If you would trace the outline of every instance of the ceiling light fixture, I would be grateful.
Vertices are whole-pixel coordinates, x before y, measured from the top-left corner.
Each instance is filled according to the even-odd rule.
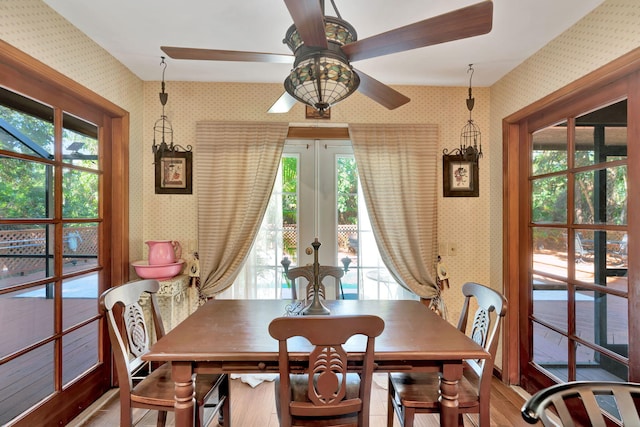
[[[357,40],[356,30],[347,22],[341,19],[340,15],[333,1],[331,2],[338,17],[325,16],[325,28],[328,48],[309,47],[304,44],[295,25],[291,26],[287,32],[284,40],[295,56],[294,66],[284,83],[285,90],[295,99],[316,109],[321,115],[329,108],[350,95],[357,90],[360,82],[359,77],[351,66],[341,47]]]
[[[192,146],[187,144],[187,149],[181,146],[173,143],[173,132],[172,125],[165,114],[165,108],[168,98],[168,93],[165,92],[165,82],[164,78],[167,65],[165,61],[165,57],[161,55],[161,61],[160,65],[163,66],[161,88],[161,93],[158,94],[162,105],[162,113],[161,118],[156,121],[153,128],[154,133],[152,149],[154,154],[154,162],[161,158],[165,155],[180,151],[187,152],[192,152]],[[158,137],[161,143],[157,143],[156,139]],[[167,136],[169,140],[167,143]]]

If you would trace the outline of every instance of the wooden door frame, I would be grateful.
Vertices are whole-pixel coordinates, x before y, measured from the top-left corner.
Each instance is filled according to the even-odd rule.
[[[123,109],[34,58],[0,39],[0,85],[10,90],[30,96],[41,102],[57,100],[51,104],[63,105],[66,111],[77,114],[89,107],[91,114],[100,114],[101,129],[100,138],[109,142],[107,147],[100,148],[100,161],[104,164],[101,188],[103,199],[101,216],[109,219],[103,228],[99,251],[101,264],[109,267],[100,272],[101,280],[106,288],[124,283],[129,279],[129,113]],[[80,380],[68,386],[65,391],[78,398],[74,401],[62,398],[59,393],[52,394],[33,411],[29,411],[16,421],[16,425],[35,425],[64,424],[91,404],[111,386],[111,362],[109,341],[105,321],[100,321],[100,329],[99,366]],[[62,360],[56,360],[57,369],[61,368]]]
[[[630,165],[640,157],[640,48],[638,48],[503,119],[502,125],[503,143],[503,279],[505,294],[510,303],[508,308],[507,319],[503,340],[503,380],[509,384],[520,384],[521,358],[520,337],[527,336],[528,320],[526,314],[530,312],[529,300],[519,287],[528,280],[526,266],[531,257],[527,224],[522,225],[522,218],[530,218],[526,211],[528,192],[528,122],[533,121],[547,121],[550,125],[569,110],[583,112],[587,102],[594,102],[594,94],[601,103],[618,100],[620,87],[624,89],[628,97],[628,157]],[[640,257],[629,255],[629,360],[640,360],[640,316],[631,313],[640,313]],[[629,194],[640,194],[640,168],[628,168]],[[640,214],[640,197],[628,201],[628,218],[638,218]],[[630,236],[640,236],[640,221],[627,221]],[[629,375],[631,380],[640,381],[640,367],[636,363],[629,366]],[[637,253],[640,239],[636,237],[629,246],[629,254]]]

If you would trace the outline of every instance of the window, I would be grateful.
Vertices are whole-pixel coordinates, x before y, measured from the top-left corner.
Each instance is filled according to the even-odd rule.
[[[284,274],[283,260],[288,261],[288,268],[313,263],[313,254],[306,251],[317,236],[321,245],[319,251],[319,264],[343,267],[346,272],[340,283],[329,284],[330,278],[326,279],[327,298],[366,299],[409,299],[416,298],[393,280],[380,258],[368,218],[363,197],[360,191],[356,165],[350,141],[287,141],[270,203],[247,263],[233,286],[221,294],[218,298],[291,298],[291,283]],[[298,289],[304,289],[305,283],[298,283]]]

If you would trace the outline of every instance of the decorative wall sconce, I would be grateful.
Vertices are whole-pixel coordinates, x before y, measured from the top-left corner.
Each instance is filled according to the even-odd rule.
[[[154,132],[152,150],[154,155],[155,173],[155,194],[192,194],[192,146],[188,144],[186,148],[173,143],[173,131],[171,123],[165,114],[165,106],[168,99],[168,93],[165,92],[165,83],[164,76],[167,64],[164,56],[162,56],[160,65],[163,66],[161,88],[161,92],[159,96],[162,107],[162,113],[161,118],[156,121],[153,128]],[[156,142],[159,137],[159,143]]]
[[[479,128],[474,122],[472,118],[472,112],[475,100],[472,96],[472,87],[471,83],[474,70],[472,66],[474,64],[469,64],[469,68],[467,72],[471,73],[469,81],[468,97],[466,104],[469,111],[469,119],[466,124],[462,129],[460,137],[460,146],[450,151],[446,147],[443,151],[443,189],[444,197],[479,197],[479,160],[482,156],[481,133]]]

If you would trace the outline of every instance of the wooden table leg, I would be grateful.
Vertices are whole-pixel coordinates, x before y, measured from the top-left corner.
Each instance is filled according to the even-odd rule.
[[[194,426],[195,420],[195,393],[194,384],[192,378],[192,368],[191,363],[185,362],[172,362],[172,375],[175,385],[175,427],[190,427]]]
[[[443,427],[449,427],[458,426],[458,383],[462,376],[463,367],[462,363],[455,363],[451,364],[445,364],[443,367],[443,371],[440,383],[440,405],[441,409],[440,420],[440,425]]]

